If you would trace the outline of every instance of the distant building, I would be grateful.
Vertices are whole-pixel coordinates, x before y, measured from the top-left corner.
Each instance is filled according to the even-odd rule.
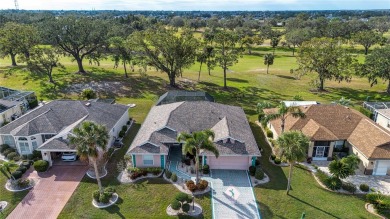
[[[372,119],[378,124],[386,129],[390,131],[390,102],[364,102],[363,105],[363,107],[369,110],[373,113],[373,117]]]
[[[292,106],[306,106],[320,104],[319,102],[315,101],[282,101],[287,107]]]
[[[200,91],[193,91],[177,90],[173,90],[167,92],[160,97],[156,104],[156,106],[166,104],[177,102],[188,101],[205,101],[214,102],[214,98],[206,92]]]
[[[34,92],[30,91],[19,91],[4,87],[0,87],[0,127],[4,124],[12,121],[19,117],[32,107],[37,104],[37,100]]]

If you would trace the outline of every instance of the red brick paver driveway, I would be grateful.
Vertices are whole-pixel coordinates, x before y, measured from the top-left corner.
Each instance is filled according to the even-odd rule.
[[[80,181],[86,173],[87,166],[52,166],[48,172],[43,173],[29,172],[29,178],[35,178],[37,182],[35,186],[17,206],[7,218],[10,219],[19,219],[23,218],[34,219],[53,219],[57,218],[59,214],[77,187]]]

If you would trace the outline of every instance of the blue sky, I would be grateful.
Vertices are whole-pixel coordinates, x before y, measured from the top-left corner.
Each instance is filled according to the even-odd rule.
[[[20,9],[61,10],[88,10],[92,9],[101,10],[226,10],[310,10],[327,10],[350,9],[390,9],[390,0],[233,0],[173,0],[18,0]],[[0,9],[14,9],[14,0],[1,0]]]

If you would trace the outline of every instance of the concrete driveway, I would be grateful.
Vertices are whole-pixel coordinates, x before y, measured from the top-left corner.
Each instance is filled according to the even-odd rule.
[[[254,194],[253,189],[250,182],[246,171],[240,170],[211,170],[211,177],[206,180],[210,180],[212,184],[212,192],[213,218],[216,219],[259,219],[261,218]],[[227,189],[233,187],[237,199],[233,199],[224,193]]]
[[[32,178],[36,180],[36,185],[17,206],[7,218],[12,219],[28,218],[29,219],[56,219],[77,187],[80,181],[86,173],[88,167],[83,165],[78,166],[74,165],[74,166],[68,165],[70,166],[54,166],[50,168],[48,172],[38,174],[30,169],[27,173],[28,178]]]

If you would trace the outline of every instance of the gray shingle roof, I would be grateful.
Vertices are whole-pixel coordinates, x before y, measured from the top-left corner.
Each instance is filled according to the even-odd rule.
[[[163,142],[176,142],[176,136],[181,132],[186,132],[188,133],[208,129],[212,129],[216,134],[215,144],[218,148],[221,155],[251,155],[260,156],[260,152],[257,145],[244,112],[243,108],[205,101],[192,101],[188,102],[180,102],[169,104],[154,106],[151,110],[129,149],[129,153],[140,153],[139,147],[147,143],[151,147],[157,148],[164,146]],[[227,138],[234,139],[234,143],[219,141]],[[152,151],[158,153],[159,149],[149,151]]]
[[[1,128],[0,129],[0,134],[11,134],[15,136],[28,136],[41,133],[51,133],[56,134],[68,126],[86,116],[85,120],[90,120],[105,126],[109,132],[114,127],[116,123],[128,109],[128,106],[117,104],[110,104],[98,102],[90,102],[90,106],[86,106],[87,101],[60,100],[56,100],[36,109]]]
[[[56,138],[54,139],[53,139],[39,147],[39,150],[53,150],[64,151],[75,150],[75,146],[68,143],[69,142],[60,138]]]
[[[202,91],[195,91],[175,90],[171,90],[162,95],[157,102],[156,105],[160,105],[167,104],[175,102],[190,101],[207,101],[214,102],[214,98],[206,92]]]

